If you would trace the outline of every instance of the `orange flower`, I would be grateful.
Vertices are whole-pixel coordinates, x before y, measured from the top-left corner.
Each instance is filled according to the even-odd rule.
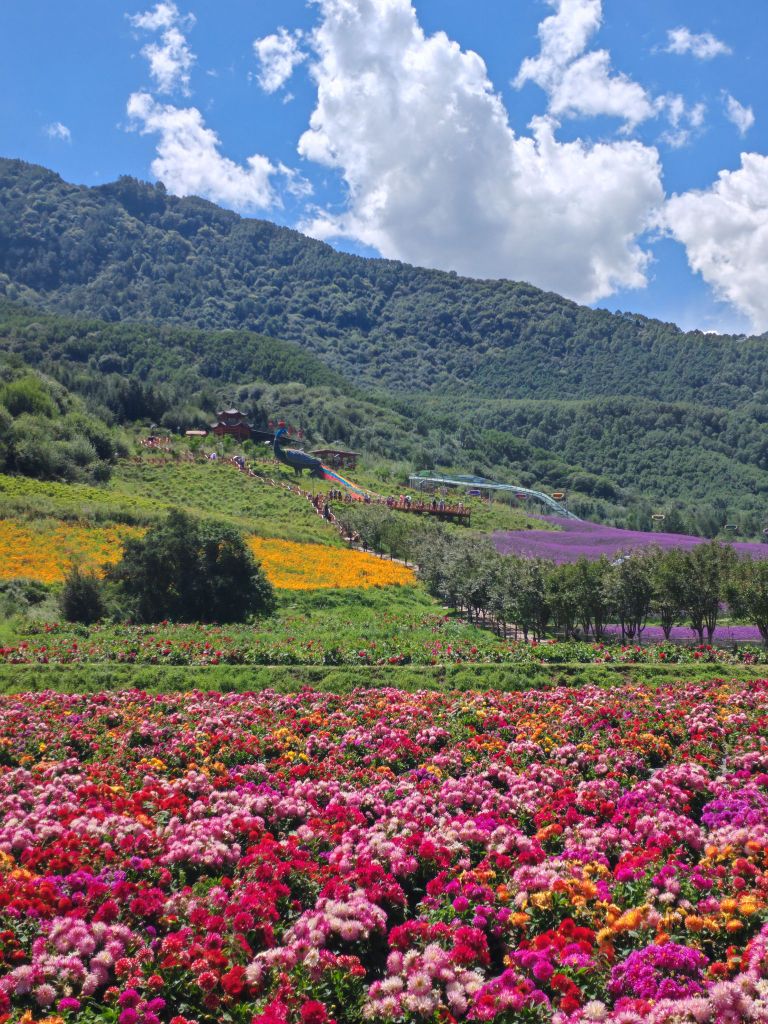
[[[413,584],[415,578],[412,570],[396,562],[388,561],[359,551],[308,543],[302,543],[252,536],[249,542],[253,554],[261,564],[271,583],[278,589],[303,590],[338,588],[366,589],[374,586],[405,585]]]
[[[61,582],[74,563],[90,571],[121,560],[125,538],[144,535],[144,529],[126,526],[93,527],[81,524],[50,521],[32,527],[22,522],[0,519],[0,579],[29,579],[48,584]],[[397,562],[387,561],[359,551],[308,543],[299,543],[253,536],[248,543],[275,588],[290,590],[307,590],[337,588],[362,589],[378,586],[409,585],[416,581],[413,571]]]
[[[140,535],[145,531],[129,526],[94,527],[56,521],[44,522],[33,528],[24,523],[0,519],[0,579],[24,578],[47,584],[59,582],[64,579],[71,566],[76,563],[87,569],[94,570],[105,564],[113,564],[121,559],[124,539]]]

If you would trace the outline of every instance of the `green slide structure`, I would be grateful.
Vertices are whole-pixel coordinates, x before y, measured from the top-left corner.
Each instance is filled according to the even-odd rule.
[[[483,477],[470,475],[435,475],[430,471],[423,471],[417,474],[409,476],[409,483],[415,488],[422,488],[425,484],[441,486],[458,487],[483,491],[510,493],[529,499],[537,501],[545,507],[547,514],[565,519],[580,521],[578,517],[571,512],[562,504],[546,493],[515,485],[489,480]]]

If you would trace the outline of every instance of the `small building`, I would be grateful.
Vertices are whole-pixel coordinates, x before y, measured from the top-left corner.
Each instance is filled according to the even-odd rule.
[[[189,438],[205,438],[207,435],[207,431],[203,430],[185,430],[185,436]]]
[[[327,447],[312,451],[310,454],[318,458],[332,468],[337,469],[344,469],[355,470],[360,453],[348,451],[338,444],[332,444]]]
[[[252,429],[245,414],[236,409],[217,411],[217,422],[211,425],[211,432],[217,436],[233,436],[239,441],[250,439],[252,434]]]

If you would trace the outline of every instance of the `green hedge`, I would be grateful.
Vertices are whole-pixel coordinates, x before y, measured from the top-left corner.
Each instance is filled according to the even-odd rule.
[[[720,677],[748,681],[768,676],[768,667],[664,666],[569,665],[552,668],[537,666],[384,666],[380,667],[268,666],[119,666],[94,664],[73,666],[50,665],[0,666],[0,695],[53,690],[72,693],[140,689],[152,692],[177,692],[196,689],[224,692],[243,692],[270,689],[282,692],[296,692],[306,687],[343,694],[359,687],[394,687],[407,690],[500,690],[547,689],[562,685],[581,686],[592,684],[615,686],[630,682],[660,685],[679,680],[685,682],[706,680]]]

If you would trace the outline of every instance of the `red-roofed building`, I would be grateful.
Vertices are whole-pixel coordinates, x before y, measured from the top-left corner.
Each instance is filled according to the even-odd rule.
[[[217,411],[217,422],[211,425],[211,432],[217,436],[232,436],[241,441],[249,439],[252,433],[252,429],[245,414],[236,409]]]

